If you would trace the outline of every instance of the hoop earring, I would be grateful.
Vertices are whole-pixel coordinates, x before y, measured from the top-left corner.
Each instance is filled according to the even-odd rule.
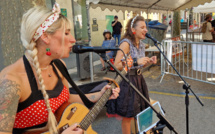
[[[50,56],[51,55],[50,48],[46,48],[46,55]]]
[[[135,35],[137,33],[135,32],[131,32]]]

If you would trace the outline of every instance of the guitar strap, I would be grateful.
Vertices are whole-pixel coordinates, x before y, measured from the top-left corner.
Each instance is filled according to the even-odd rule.
[[[59,59],[55,59],[57,60],[53,60],[52,63],[54,63],[59,70],[62,74],[67,80],[70,84],[75,90],[79,95],[86,107],[87,106],[89,108],[91,108],[94,104],[94,103],[90,101],[80,89],[74,82],[71,78],[66,67],[65,66]]]

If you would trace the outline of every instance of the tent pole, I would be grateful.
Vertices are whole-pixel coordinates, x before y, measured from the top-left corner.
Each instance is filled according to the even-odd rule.
[[[199,27],[200,29],[201,21],[201,13],[198,13],[199,18],[198,16]]]
[[[147,25],[149,22],[149,9],[147,9]]]
[[[148,11],[149,9],[147,9],[147,23],[148,21],[148,16],[149,18]]]
[[[89,8],[90,8],[89,4],[89,0],[86,0],[86,7],[87,11],[86,9],[87,13],[87,20],[88,34],[89,46],[92,46],[91,42],[91,38],[90,23],[90,17]],[[89,54],[90,69],[90,73],[91,81],[92,83],[94,81],[93,74],[94,73],[93,70],[93,56],[91,51]]]

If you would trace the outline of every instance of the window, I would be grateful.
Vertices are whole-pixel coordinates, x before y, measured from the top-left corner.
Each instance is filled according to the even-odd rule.
[[[55,3],[55,0],[46,0],[46,4],[49,9],[53,9],[52,8]]]
[[[87,44],[88,42],[88,28],[87,23],[88,21],[86,5],[86,0],[73,0],[73,16],[74,26],[76,42],[78,44]]]

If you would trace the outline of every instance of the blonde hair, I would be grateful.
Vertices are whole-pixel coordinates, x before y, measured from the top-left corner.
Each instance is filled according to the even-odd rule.
[[[57,130],[56,125],[57,127],[57,122],[55,117],[51,109],[49,101],[49,97],[46,91],[46,88],[44,84],[44,80],[41,74],[41,72],[40,65],[39,65],[37,53],[38,53],[37,46],[37,42],[34,42],[32,39],[35,32],[40,25],[52,14],[53,14],[51,10],[50,10],[45,7],[41,6],[37,6],[28,10],[23,16],[21,26],[21,40],[23,45],[26,49],[26,51],[30,56],[31,62],[36,70],[36,72],[40,88],[42,92],[44,99],[48,112],[48,124],[49,132],[52,134],[58,133]],[[70,27],[70,22],[67,18],[62,15],[60,15],[59,19],[52,24],[47,30],[46,33],[49,34],[53,34],[59,29],[63,27],[65,31],[65,25],[69,25]]]

